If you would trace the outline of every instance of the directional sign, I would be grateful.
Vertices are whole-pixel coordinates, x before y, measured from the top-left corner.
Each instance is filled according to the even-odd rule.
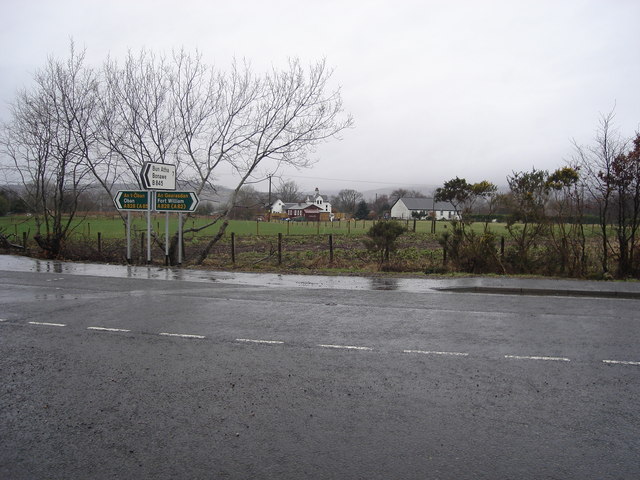
[[[176,186],[176,169],[175,165],[156,163],[145,163],[141,172],[141,181],[144,188],[150,190],[175,190]]]
[[[147,191],[118,191],[114,199],[115,206],[118,210],[137,211],[146,211],[148,208],[149,202],[148,204],[149,192]]]
[[[199,200],[195,192],[156,192],[155,209],[157,211],[163,211],[168,212],[172,211],[183,212],[190,212],[195,210],[199,202]]]

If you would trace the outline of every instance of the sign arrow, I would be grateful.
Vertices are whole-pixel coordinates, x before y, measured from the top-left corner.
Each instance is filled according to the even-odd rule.
[[[143,188],[150,190],[175,190],[176,186],[176,169],[175,165],[159,163],[153,163],[149,162],[144,164],[140,174],[140,178]]]
[[[145,211],[148,209],[149,201],[149,191],[118,191],[114,199],[114,204],[118,210],[135,211]]]

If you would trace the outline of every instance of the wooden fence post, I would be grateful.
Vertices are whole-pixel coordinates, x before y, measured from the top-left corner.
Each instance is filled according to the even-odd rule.
[[[101,253],[102,251],[102,245],[101,232],[98,232],[97,234],[98,248],[98,252]]]
[[[334,257],[333,242],[333,235],[331,234],[329,234],[329,261],[331,265],[333,262]]]
[[[232,262],[234,265],[236,260],[235,257],[235,234],[233,231],[231,234],[231,256]]]
[[[22,234],[23,244],[23,248],[26,252],[27,246],[27,232],[23,231]]]
[[[281,265],[282,261],[282,233],[278,233],[278,265]]]

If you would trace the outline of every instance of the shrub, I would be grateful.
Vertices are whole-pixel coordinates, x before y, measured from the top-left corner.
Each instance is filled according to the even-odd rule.
[[[379,260],[381,264],[389,261],[390,253],[396,249],[396,241],[398,237],[407,231],[406,227],[402,226],[398,221],[381,221],[374,224],[367,233],[367,238],[363,239],[363,243],[369,251],[379,255]]]

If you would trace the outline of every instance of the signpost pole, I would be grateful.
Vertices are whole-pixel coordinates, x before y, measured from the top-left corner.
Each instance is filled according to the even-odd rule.
[[[182,266],[182,258],[183,242],[182,233],[183,235],[182,228],[182,223],[183,217],[182,213],[178,213],[178,264]]]
[[[166,212],[165,215],[165,266],[169,266],[169,212]]]
[[[126,228],[127,244],[127,263],[131,265],[131,212],[128,211],[127,214]]]
[[[149,190],[149,198],[147,214],[147,264],[151,264],[151,213],[154,202],[154,192]]]

